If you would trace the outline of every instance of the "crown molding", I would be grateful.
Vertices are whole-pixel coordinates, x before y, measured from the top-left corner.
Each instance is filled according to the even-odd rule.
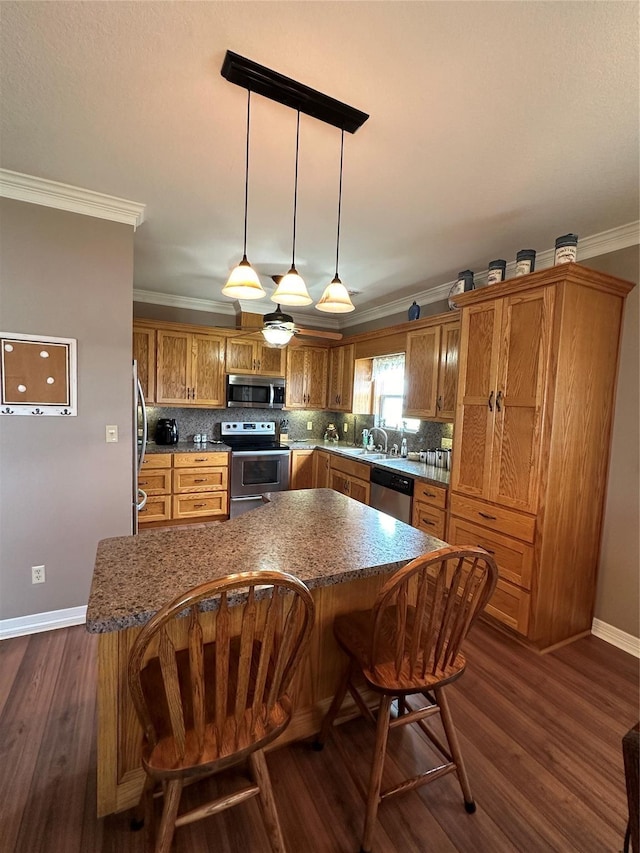
[[[134,230],[144,221],[144,213],[146,205],[82,188],[5,169],[0,169],[0,196],[16,200],[40,205],[66,211],[131,225]]]
[[[213,300],[191,297],[187,297],[171,294],[137,289],[133,289],[133,301],[166,306],[189,310],[193,310],[235,316],[236,312],[235,302],[220,302]]]
[[[577,258],[578,262],[640,244],[640,221],[635,221],[579,240]],[[421,305],[427,305],[447,298],[449,291],[456,280],[452,280],[432,288],[368,309],[358,310],[344,319],[340,328],[346,328],[375,320],[406,311],[408,297]],[[537,252],[535,269],[540,270],[553,266],[555,257],[555,248]],[[487,280],[488,269],[473,273],[476,286],[484,286]],[[506,278],[512,278],[515,272],[515,260],[507,263]]]

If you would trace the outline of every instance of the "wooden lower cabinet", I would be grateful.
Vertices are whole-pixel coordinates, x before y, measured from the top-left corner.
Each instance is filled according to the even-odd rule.
[[[446,525],[447,488],[434,485],[425,481],[415,480],[412,512],[412,525],[426,533],[445,541]]]
[[[290,487],[293,490],[314,488],[314,449],[304,449],[302,450],[292,450],[291,455],[291,464]]]
[[[144,459],[138,485],[148,493],[147,505],[139,512],[139,524],[158,526],[158,522],[175,522],[226,517],[228,513],[228,453],[224,452],[200,453],[151,454]]]
[[[330,460],[329,481],[329,487],[358,501],[368,505],[370,500],[370,466],[348,458],[332,455]]]
[[[331,456],[328,452],[316,449],[314,452],[313,461],[314,465],[313,482],[314,488],[330,488],[330,474]]]

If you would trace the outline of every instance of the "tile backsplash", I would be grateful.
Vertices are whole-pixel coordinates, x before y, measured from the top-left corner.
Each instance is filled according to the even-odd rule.
[[[154,406],[148,405],[147,410],[150,441],[154,438],[156,424],[159,418],[176,418],[180,441],[193,441],[194,435],[206,433],[211,440],[221,440],[221,421],[275,421],[279,431],[288,434],[289,441],[308,440],[321,441],[329,422],[337,427],[341,439],[350,444],[361,444],[363,428],[370,429],[374,424],[374,416],[348,414],[324,411],[288,411],[264,409],[198,409]],[[406,438],[409,451],[440,447],[443,439],[451,439],[454,425],[422,421],[417,432],[404,432],[387,428],[389,449],[395,443],[400,445],[402,437]],[[310,422],[313,428],[306,428]]]

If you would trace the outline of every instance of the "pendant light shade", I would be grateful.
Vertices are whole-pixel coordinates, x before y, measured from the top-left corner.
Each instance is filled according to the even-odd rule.
[[[337,275],[326,288],[321,298],[318,302],[315,307],[319,310],[330,313],[347,313],[356,309],[351,300],[346,288]]]
[[[315,307],[321,311],[329,313],[348,313],[355,309],[347,290],[338,275],[339,255],[341,212],[342,185],[344,142],[344,128],[341,133],[340,168],[336,249],[336,270],[335,275]]]
[[[299,153],[299,140],[300,112],[298,109],[297,114],[294,195],[293,220],[292,261],[290,270],[279,282],[276,290],[271,297],[272,301],[283,305],[298,306],[310,305],[313,301],[309,295],[304,281],[295,268],[295,255],[297,208],[298,165]]]
[[[248,193],[250,118],[250,106],[251,90],[248,90],[246,140],[245,177],[244,223],[243,257],[241,261],[232,271],[222,291],[222,295],[236,299],[259,299],[267,296],[257,274],[250,265],[246,254],[247,230]]]

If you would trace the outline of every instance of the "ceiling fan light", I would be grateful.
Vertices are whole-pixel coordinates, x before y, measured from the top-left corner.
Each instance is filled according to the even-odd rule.
[[[259,299],[265,297],[266,293],[261,284],[257,274],[244,255],[240,263],[232,270],[226,283],[222,290],[222,295],[236,299]]]
[[[280,327],[266,327],[262,329],[262,333],[266,341],[270,346],[280,348],[286,346],[294,335],[294,331]]]
[[[316,309],[329,313],[346,313],[356,310],[346,289],[337,274],[326,288],[322,296],[316,305]]]
[[[280,304],[294,306],[303,306],[311,304],[313,300],[309,295],[304,281],[293,265],[288,272],[279,282],[275,292],[271,296],[272,301]]]

